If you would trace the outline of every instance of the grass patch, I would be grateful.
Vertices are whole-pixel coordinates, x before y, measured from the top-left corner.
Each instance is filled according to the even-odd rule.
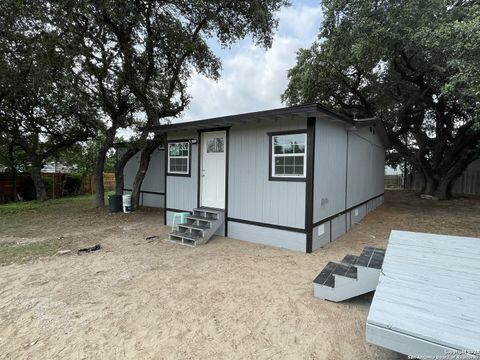
[[[83,208],[90,207],[94,205],[94,201],[95,195],[83,195],[81,196],[76,196],[60,198],[56,199],[52,199],[45,201],[29,201],[13,202],[4,204],[0,204],[0,215],[11,215],[20,214],[24,212],[39,210],[43,210],[57,207],[60,208],[64,206],[77,206]],[[113,194],[113,192],[109,192],[105,194],[108,202],[108,195]]]
[[[60,241],[58,240],[46,240],[44,241],[20,244],[14,242],[0,243],[0,265],[6,265],[14,263],[24,264],[29,261],[43,257],[51,256],[55,255],[61,246]]]

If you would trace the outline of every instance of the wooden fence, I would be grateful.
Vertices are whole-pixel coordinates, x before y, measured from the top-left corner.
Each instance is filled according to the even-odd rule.
[[[402,189],[403,187],[403,175],[399,174],[400,175],[385,175],[384,180],[384,185],[385,189]]]
[[[452,194],[465,195],[480,195],[480,162],[471,166],[456,180],[452,189]],[[424,180],[423,177],[416,173],[414,175],[407,177],[406,182],[403,178],[403,174],[395,175],[385,175],[385,179],[384,181],[386,189],[405,189],[419,191],[422,189]]]
[[[96,191],[95,177],[94,175],[90,175],[85,177],[82,181],[82,190],[84,194],[94,194]],[[104,187],[105,191],[110,191],[115,190],[115,174],[113,173],[105,173],[103,174],[104,178]]]
[[[480,170],[475,171],[469,171],[462,174],[455,182],[452,189],[452,194],[467,195],[480,195]],[[415,174],[407,180],[406,184],[406,188],[412,190],[419,191],[422,189],[424,180],[422,176]]]
[[[46,188],[48,198],[57,198],[74,195],[85,194],[95,194],[95,178],[92,174],[80,179],[76,191],[74,186],[69,185],[68,178],[72,178],[71,174],[55,173],[44,173],[42,175]],[[28,173],[20,173],[16,175],[16,186],[17,192],[22,199],[29,200],[34,199],[35,193],[33,183]],[[14,200],[14,183],[11,174],[4,174],[0,173],[0,203],[6,202]],[[105,191],[110,191],[115,189],[115,173],[104,173],[104,185]]]

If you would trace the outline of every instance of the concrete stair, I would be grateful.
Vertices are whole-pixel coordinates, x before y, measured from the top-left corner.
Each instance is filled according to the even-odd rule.
[[[347,255],[342,259],[340,263],[329,262],[319,274],[313,282],[314,290],[314,296],[321,299],[337,302],[361,295],[375,290],[378,282],[385,253],[384,249],[369,247],[365,247],[359,256],[351,255]]]
[[[186,222],[178,225],[178,230],[169,233],[169,239],[171,242],[194,247],[205,243],[217,232],[224,222],[224,211],[215,209],[201,207],[192,210],[192,215],[186,216]]]

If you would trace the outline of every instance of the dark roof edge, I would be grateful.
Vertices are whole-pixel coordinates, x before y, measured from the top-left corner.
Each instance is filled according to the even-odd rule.
[[[346,116],[339,113],[322,105],[314,103],[315,104],[297,105],[288,107],[245,113],[224,116],[199,120],[156,126],[150,128],[149,130],[155,132],[164,131],[186,127],[191,127],[208,125],[210,123],[232,122],[244,120],[253,117],[263,117],[283,115],[293,114],[307,112],[315,112],[319,111],[331,116],[335,117],[352,124],[355,122]]]

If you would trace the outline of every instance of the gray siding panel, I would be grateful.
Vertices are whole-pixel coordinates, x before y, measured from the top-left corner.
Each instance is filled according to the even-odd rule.
[[[229,187],[228,216],[245,220],[299,228],[304,228],[305,222],[305,182],[269,181],[269,139],[267,132],[297,129],[306,129],[306,119],[284,119],[286,120],[268,121],[257,124],[233,126],[230,130],[229,161]]]
[[[155,207],[164,208],[165,206],[164,202],[165,200],[163,195],[153,194],[143,193],[141,196],[141,204],[142,206]]]
[[[229,237],[254,243],[284,248],[296,251],[306,252],[306,239],[305,234],[270,228],[253,225],[233,222],[231,220],[228,224],[228,231]]]
[[[344,124],[331,122],[323,120],[317,120],[316,124],[315,147],[314,191],[314,205],[313,222],[316,222],[338,213],[345,209],[345,187],[346,165],[347,132],[345,128]]]
[[[164,159],[164,150],[158,149],[152,153],[150,163],[141,188],[141,191],[146,191],[160,193],[165,193],[165,178],[164,174],[165,170]],[[138,170],[141,152],[139,152],[128,161],[124,169],[124,188],[131,189],[133,186],[134,179]],[[143,194],[140,199],[140,205],[164,208],[164,196],[159,194]],[[131,192],[125,191],[126,194]],[[143,203],[142,200],[142,196],[143,196]]]
[[[312,240],[312,250],[314,251],[324,246],[330,242],[330,222],[326,222],[318,226],[313,229]]]
[[[197,206],[198,168],[198,148],[199,144],[191,144],[191,177],[179,176],[167,176],[167,202],[166,207],[169,208],[190,211]],[[188,131],[184,132],[178,132],[168,135],[168,140],[187,139],[198,139],[198,133],[194,131]]]
[[[140,198],[140,206],[154,207],[159,208],[164,208],[165,206],[165,199],[164,195],[155,194],[141,193]],[[124,190],[122,194],[131,194],[132,191],[128,190]]]
[[[378,135],[371,133],[368,127],[355,131],[349,131],[348,166],[347,208],[354,206],[382,193],[384,188],[385,149],[379,145]]]
[[[346,216],[347,215],[343,214],[331,220],[332,236],[332,241],[336,239],[346,233]]]

